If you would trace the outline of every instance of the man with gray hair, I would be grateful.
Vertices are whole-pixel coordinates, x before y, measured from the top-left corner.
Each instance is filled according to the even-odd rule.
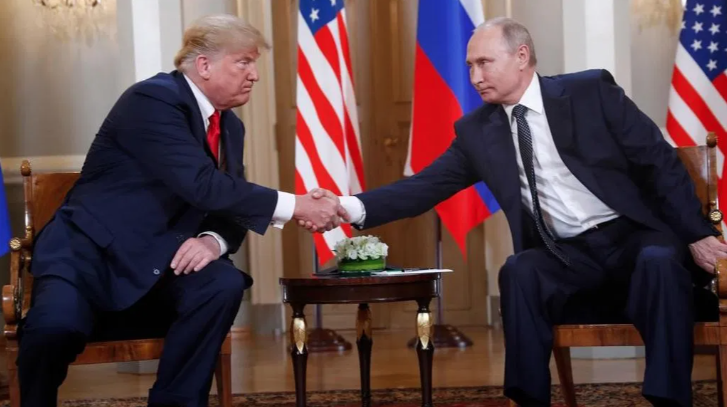
[[[469,41],[466,60],[472,84],[485,103],[455,122],[456,137],[449,148],[429,166],[412,177],[341,200],[355,227],[369,229],[402,218],[416,216],[481,180],[486,183],[508,218],[514,251],[500,271],[499,283],[506,352],[504,392],[523,407],[550,405],[550,358],[553,342],[552,325],[566,321],[582,310],[573,303],[580,298],[596,299],[585,304],[600,307],[600,316],[633,322],[645,341],[647,366],[642,393],[655,405],[691,406],[691,377],[693,353],[694,293],[710,294],[703,288],[713,276],[716,258],[727,257],[727,246],[718,240],[719,232],[704,218],[692,181],[673,148],[665,141],[658,127],[627,97],[607,70],[592,70],[549,77],[537,75],[535,49],[527,29],[509,18],[496,18],[478,27]]]
[[[185,32],[183,46],[174,61],[178,69],[134,84],[121,96],[102,125],[89,150],[80,177],[53,218],[37,237],[31,269],[34,279],[32,305],[19,330],[20,347],[18,361],[22,406],[56,406],[57,390],[66,377],[68,366],[89,341],[131,339],[141,337],[166,337],[155,384],[149,392],[150,406],[206,406],[219,350],[238,312],[244,290],[252,285],[251,277],[234,266],[228,256],[239,249],[248,230],[263,235],[271,224],[279,228],[291,218],[310,222],[323,231],[334,228],[345,215],[336,197],[325,191],[316,199],[309,195],[294,196],[246,181],[242,162],[245,130],[242,123],[230,109],[248,103],[254,83],[259,79],[256,64],[260,51],[268,47],[258,30],[231,14],[203,17]]]

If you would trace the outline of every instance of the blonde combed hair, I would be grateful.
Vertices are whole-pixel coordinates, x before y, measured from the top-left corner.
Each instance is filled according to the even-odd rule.
[[[270,46],[266,41],[260,31],[239,17],[227,14],[217,14],[203,17],[194,22],[184,33],[182,47],[177,53],[174,59],[174,66],[183,72],[190,68],[197,56],[204,55],[212,57],[222,52],[236,51],[250,49],[259,50],[264,49],[269,50]]]

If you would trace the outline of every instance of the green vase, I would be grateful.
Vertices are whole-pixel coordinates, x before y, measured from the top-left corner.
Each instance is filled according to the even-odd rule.
[[[377,259],[357,260],[346,260],[338,262],[338,268],[339,272],[344,273],[352,273],[366,271],[384,270],[385,268],[386,261],[385,257]]]

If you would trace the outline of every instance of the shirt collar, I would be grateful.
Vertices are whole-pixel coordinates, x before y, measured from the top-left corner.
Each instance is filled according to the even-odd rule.
[[[508,122],[512,124],[512,111],[517,104],[523,105],[530,110],[538,114],[542,114],[544,109],[538,75],[534,72],[530,83],[523,95],[518,103],[511,105],[503,105],[503,106],[508,117]]]
[[[209,118],[215,111],[214,107],[209,100],[189,77],[185,73],[184,77],[188,83],[194,95],[197,102],[203,119],[205,129],[206,131],[209,124]]]

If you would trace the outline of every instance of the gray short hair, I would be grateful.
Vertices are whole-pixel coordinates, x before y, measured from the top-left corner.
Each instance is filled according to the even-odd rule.
[[[509,51],[513,54],[521,45],[525,45],[529,48],[530,54],[529,66],[534,66],[537,64],[537,60],[535,48],[532,38],[527,28],[522,24],[511,18],[505,17],[496,17],[486,21],[478,26],[475,30],[478,30],[490,27],[500,27],[502,31],[502,37],[506,44]]]
[[[261,33],[253,26],[237,16],[226,14],[204,16],[195,22],[184,32],[182,48],[177,53],[174,59],[175,68],[184,71],[189,69],[198,55],[215,55],[223,51],[236,51],[248,49],[270,49],[270,45],[266,41]]]

